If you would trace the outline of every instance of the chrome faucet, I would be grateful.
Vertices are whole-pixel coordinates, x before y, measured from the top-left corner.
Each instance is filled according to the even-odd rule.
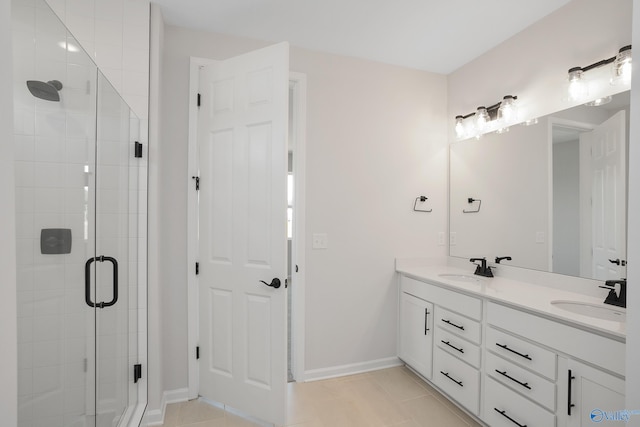
[[[618,280],[606,280],[604,286],[598,286],[601,288],[610,290],[604,302],[606,304],[614,305],[620,307],[626,308],[626,278]],[[618,284],[618,293],[616,290],[617,286]]]
[[[492,272],[491,270],[492,266],[487,266],[487,263],[486,258],[482,257],[484,258],[471,258],[470,261],[474,263],[479,260],[481,264],[476,264],[476,269],[474,273],[475,275],[479,275],[485,277],[494,277]]]

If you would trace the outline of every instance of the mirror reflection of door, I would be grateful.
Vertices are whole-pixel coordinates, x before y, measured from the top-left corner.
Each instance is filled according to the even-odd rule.
[[[626,240],[624,234],[626,219],[626,116],[625,111],[618,111],[602,123],[594,126],[592,130],[586,125],[560,123],[552,125],[553,150],[553,272],[604,280],[624,277],[624,267],[622,262],[626,257]]]

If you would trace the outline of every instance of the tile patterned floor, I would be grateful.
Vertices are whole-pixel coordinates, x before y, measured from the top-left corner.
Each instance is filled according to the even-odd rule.
[[[407,427],[480,427],[477,423],[403,366],[334,379],[304,383],[289,383],[288,400],[288,427],[384,427],[388,426]],[[197,400],[188,402],[172,404],[167,406],[163,427],[254,427],[259,425]]]

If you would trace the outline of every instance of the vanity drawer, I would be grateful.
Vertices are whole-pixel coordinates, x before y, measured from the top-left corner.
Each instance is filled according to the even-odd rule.
[[[486,348],[491,351],[499,355],[520,365],[539,373],[543,376],[552,380],[556,380],[556,354],[539,346],[507,333],[498,330],[491,327],[487,327]]]
[[[477,368],[480,367],[481,354],[480,347],[469,342],[439,327],[437,327],[435,331],[435,339],[438,346],[449,353],[468,363]]]
[[[551,427],[555,427],[555,415],[549,412],[532,402],[509,389],[490,378],[486,379],[484,394],[485,398],[483,419],[490,427],[515,427],[519,426]]]
[[[480,323],[458,314],[438,306],[435,309],[435,321],[436,325],[447,331],[455,334],[479,345],[481,341],[481,328]]]
[[[478,370],[465,363],[439,348],[434,349],[434,364],[433,381],[437,386],[473,414],[478,414],[479,406],[480,378],[480,374]]]
[[[550,410],[555,412],[556,400],[556,387],[554,383],[543,378],[500,357],[487,352],[486,359],[485,372],[499,382],[507,386],[544,406]]]
[[[474,297],[446,289],[445,288],[411,278],[403,275],[400,280],[402,291],[413,295],[419,298],[436,303],[441,306],[452,308],[460,312],[466,313],[465,315],[478,321],[482,319],[482,300]]]

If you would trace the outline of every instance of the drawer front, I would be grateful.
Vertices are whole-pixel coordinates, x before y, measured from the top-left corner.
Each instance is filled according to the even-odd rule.
[[[554,383],[539,376],[513,363],[491,353],[487,353],[486,358],[485,372],[499,382],[507,386],[546,407],[551,411],[555,411],[556,401],[556,387]]]
[[[554,380],[556,379],[556,362],[557,358],[555,353],[507,333],[488,327],[487,330],[486,348],[491,351],[505,358],[534,371],[547,378]]]
[[[438,306],[435,309],[435,319],[436,325],[447,331],[457,335],[477,344],[481,344],[481,327],[479,323],[466,317]]]
[[[469,317],[480,321],[482,318],[482,300],[463,294],[405,276],[400,277],[402,291],[409,293],[419,298],[430,301],[442,306],[450,308],[463,313]]]
[[[469,342],[437,326],[435,333],[436,344],[442,349],[477,368],[480,368],[481,354],[480,347]]]
[[[522,427],[526,426],[533,427],[555,427],[555,415],[549,412],[532,402],[500,384],[489,377],[485,384],[485,399],[483,419],[490,427]]]
[[[433,381],[442,390],[473,414],[478,414],[479,406],[480,380],[480,374],[478,370],[459,360],[437,347],[434,351],[434,364]]]

